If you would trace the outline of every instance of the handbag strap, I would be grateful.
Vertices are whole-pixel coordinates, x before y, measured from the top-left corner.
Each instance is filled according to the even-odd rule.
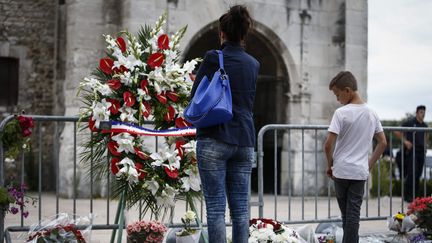
[[[216,50],[216,51],[218,54],[219,59],[219,63],[220,69],[224,70],[224,67],[223,54],[221,50]]]

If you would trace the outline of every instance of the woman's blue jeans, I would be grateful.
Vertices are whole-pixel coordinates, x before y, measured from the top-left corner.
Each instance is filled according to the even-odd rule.
[[[232,240],[236,243],[247,243],[249,234],[249,183],[253,158],[253,147],[241,147],[229,144],[210,138],[198,138],[196,151],[200,176],[206,204],[208,231],[210,243],[221,243],[226,242],[226,235],[225,212],[227,198],[233,227],[232,228]]]
[[[364,190],[365,180],[356,180],[342,179],[334,178],[335,190],[338,203],[342,216],[343,232],[344,230],[343,239],[343,243],[355,243],[359,242],[359,237],[358,233],[359,229],[360,214],[361,206],[363,198]]]

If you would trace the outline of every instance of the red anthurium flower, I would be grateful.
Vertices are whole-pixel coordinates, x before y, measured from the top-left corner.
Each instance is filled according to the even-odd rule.
[[[137,147],[134,147],[135,152],[138,156],[140,158],[144,160],[148,160],[150,158],[147,154],[142,151]]]
[[[135,163],[135,167],[138,172],[139,177],[138,175],[138,177],[140,180],[144,179],[147,173],[143,170],[143,165],[140,163]]]
[[[95,125],[95,121],[90,117],[88,126],[91,131],[94,132],[98,131],[98,129]]]
[[[167,98],[165,92],[163,92],[159,94],[156,94],[156,97],[159,101],[160,102],[163,104],[166,104],[167,102]]]
[[[166,94],[167,97],[174,102],[175,102],[177,101],[179,97],[178,94],[174,93],[176,92],[168,91]]]
[[[163,33],[160,37],[159,35],[158,41],[158,45],[159,49],[164,50],[169,49],[169,40],[168,35],[164,34]]]
[[[172,170],[167,167],[164,168],[164,169],[166,173],[168,176],[169,177],[173,179],[176,179],[178,177],[179,173],[180,172],[176,169],[174,169]]]
[[[122,37],[118,37],[116,41],[117,43],[117,44],[122,52],[122,53],[126,52],[126,44],[123,38]]]
[[[110,79],[112,80],[108,80],[107,83],[109,87],[113,90],[119,90],[117,89],[121,88],[122,84],[121,84],[120,80],[114,79]]]
[[[151,107],[149,103],[144,101],[143,103],[142,101],[143,107],[141,111],[142,115],[146,118],[148,118],[150,116],[151,112]]]
[[[135,104],[135,100],[136,100],[132,93],[128,92],[130,91],[125,91],[123,94],[123,98],[126,105],[130,107],[131,107]]]
[[[168,106],[168,110],[166,114],[164,116],[164,120],[170,122],[168,121],[172,121],[174,118],[175,113],[175,109],[171,106]]]
[[[178,140],[177,142],[176,140],[176,144],[175,146],[178,152],[178,155],[182,158],[183,158],[184,152],[185,149],[181,146],[185,144],[185,141],[183,140]]]
[[[147,61],[147,64],[153,69],[157,67],[161,66],[164,60],[164,54],[160,53],[154,53],[150,55]]]
[[[101,59],[100,60],[99,67],[103,72],[107,74],[111,74],[113,70],[112,69],[114,62],[112,59],[108,58],[103,58]]]
[[[120,160],[118,157],[113,157],[111,161],[111,171],[115,176],[119,171],[120,170],[117,164]]]
[[[181,128],[191,126],[191,124],[185,120],[185,119],[181,117],[177,117],[175,120],[175,125],[177,128]]]
[[[145,79],[141,80],[140,87],[147,95],[149,92],[147,87],[148,85],[148,80]]]
[[[120,101],[119,101],[115,99],[107,98],[106,100],[111,103],[111,105],[109,109],[112,115],[113,113],[114,115],[118,113],[120,108]]]
[[[113,71],[116,73],[124,73],[128,71],[129,71],[125,66],[121,65],[120,68],[115,67],[114,69],[113,67]]]
[[[121,155],[121,153],[117,151],[118,146],[117,142],[116,142],[112,140],[107,144],[109,150],[111,154],[117,156]]]

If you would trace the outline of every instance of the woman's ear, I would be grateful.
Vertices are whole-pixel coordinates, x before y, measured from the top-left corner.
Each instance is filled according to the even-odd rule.
[[[224,32],[222,31],[220,31],[219,34],[220,44],[224,44],[222,43],[225,42],[225,37],[226,37]]]

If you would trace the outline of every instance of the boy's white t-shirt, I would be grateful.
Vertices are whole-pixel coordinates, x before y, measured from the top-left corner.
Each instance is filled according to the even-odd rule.
[[[334,114],[330,125],[327,131],[337,134],[337,138],[333,155],[333,176],[342,179],[366,180],[369,174],[368,163],[368,154],[372,146],[373,137],[376,133],[383,132],[382,126],[376,113],[367,106],[367,104],[348,104],[337,109]]]

